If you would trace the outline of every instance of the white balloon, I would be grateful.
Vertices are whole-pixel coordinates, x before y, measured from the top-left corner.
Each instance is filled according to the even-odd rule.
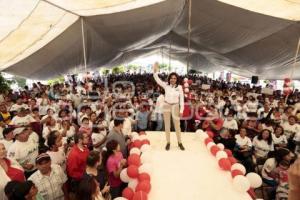
[[[141,150],[143,153],[148,151],[151,150],[151,146],[148,144],[144,144],[143,146],[142,144]]]
[[[131,179],[128,185],[128,187],[132,189],[134,192],[138,183],[138,180],[136,179]]]
[[[131,180],[127,173],[127,168],[126,168],[122,170],[120,174],[120,178],[123,182],[127,183]]]
[[[142,152],[141,158],[140,156],[141,162],[142,164],[151,163],[152,161],[152,154],[148,152],[144,152],[143,154]]]
[[[139,149],[135,147],[130,150],[130,155],[135,154],[140,155],[141,153],[140,149]]]
[[[250,188],[250,183],[246,177],[241,175],[237,175],[239,176],[235,176],[233,179],[233,187],[238,191],[242,193],[247,192]]]
[[[188,82],[188,78],[184,78],[184,82]]]
[[[132,141],[140,140],[140,136],[138,135],[139,136],[134,136],[132,139]]]
[[[196,131],[196,134],[199,134],[199,137],[202,143],[206,138],[208,138],[209,137],[207,133],[202,131],[201,129],[200,129]]]
[[[210,150],[212,146],[217,145],[213,142],[209,142],[207,145],[207,149]]]
[[[252,173],[248,173],[246,176],[246,177],[250,183],[251,188],[259,188],[262,184],[262,179],[258,174],[251,172]]]
[[[190,92],[189,91],[189,88],[185,88],[184,91],[186,93]]]
[[[114,200],[129,200],[127,198],[121,197],[116,197],[118,198],[114,198]]]
[[[186,88],[190,86],[189,85],[186,81],[186,83],[184,83],[184,87]]]
[[[243,165],[239,163],[236,163],[232,165],[231,170],[232,171],[236,169],[241,171],[243,174],[244,176],[246,174],[246,170],[244,166]]]
[[[132,138],[136,136],[138,136],[140,135],[136,132],[132,132],[131,134]]]
[[[140,140],[143,140],[147,139],[147,135],[140,135]]]
[[[218,143],[217,146],[221,149],[219,150],[224,150],[225,148],[225,147],[222,143]]]
[[[219,160],[222,158],[227,158],[228,156],[226,152],[221,150],[219,151],[218,151],[216,155],[216,159]]]
[[[139,172],[140,174],[146,172],[144,173],[148,173],[150,176],[152,173],[153,168],[152,165],[149,163],[145,163],[147,164],[142,164],[139,168]]]

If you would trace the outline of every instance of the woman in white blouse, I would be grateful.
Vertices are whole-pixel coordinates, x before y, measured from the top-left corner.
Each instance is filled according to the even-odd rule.
[[[180,116],[182,116],[184,107],[184,99],[183,90],[181,85],[179,85],[178,75],[174,72],[169,75],[168,78],[168,83],[164,82],[159,78],[158,73],[159,69],[158,68],[158,63],[155,63],[153,67],[155,81],[165,90],[165,96],[163,108],[163,113],[165,125],[166,139],[167,141],[166,150],[170,150],[170,119],[172,114],[172,116],[174,125],[176,133],[178,144],[181,150],[184,150],[181,139],[180,120]]]
[[[235,155],[238,160],[240,160],[243,165],[244,165],[248,172],[254,170],[252,159],[252,143],[250,138],[248,137],[247,136],[247,132],[245,128],[243,127],[239,129],[239,134],[235,135],[236,143],[234,150]]]
[[[272,151],[274,151],[274,147],[271,134],[271,131],[267,129],[265,129],[261,131],[258,136],[255,136],[253,140],[254,152],[254,158],[257,160],[266,160],[269,152]]]

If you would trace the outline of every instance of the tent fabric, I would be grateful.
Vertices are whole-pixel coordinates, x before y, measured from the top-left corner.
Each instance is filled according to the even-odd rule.
[[[86,5],[82,5],[82,0],[50,0],[32,2],[23,6],[31,11],[21,12],[20,16],[13,18],[15,22],[8,26],[9,31],[0,31],[0,69],[6,72],[34,79],[42,80],[64,74],[81,72],[85,70],[84,55],[85,49],[86,56],[87,70],[93,70],[103,66],[110,67],[132,60],[137,57],[163,51],[164,56],[179,60],[186,63],[189,58],[190,68],[209,73],[223,69],[248,77],[257,74],[260,78],[273,79],[279,79],[290,76],[293,66],[294,58],[300,33],[300,26],[299,19],[296,13],[297,8],[287,4],[291,12],[286,12],[285,17],[290,17],[294,20],[278,18],[283,16],[269,16],[271,4],[265,14],[260,6],[257,12],[253,12],[254,7],[245,10],[245,5],[228,4],[229,0],[216,1],[212,0],[192,0],[192,24],[190,57],[187,53],[188,34],[187,30],[188,18],[188,6],[186,0],[130,0],[104,0],[102,4],[95,0],[88,0]],[[300,72],[299,55],[297,64],[292,78],[300,79]],[[282,4],[276,4],[281,0],[277,0],[274,5],[277,9]],[[46,10],[51,10],[51,12],[41,12]],[[86,46],[83,50],[83,40]]]

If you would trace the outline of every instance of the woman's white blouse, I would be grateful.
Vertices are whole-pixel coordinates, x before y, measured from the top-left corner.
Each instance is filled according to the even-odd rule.
[[[183,113],[184,107],[184,99],[183,90],[181,85],[179,85],[176,87],[174,87],[161,80],[158,75],[158,73],[154,73],[154,78],[158,85],[160,85],[163,89],[164,87],[165,93],[165,102],[166,102],[170,104],[175,104],[179,103],[180,107],[180,113]]]

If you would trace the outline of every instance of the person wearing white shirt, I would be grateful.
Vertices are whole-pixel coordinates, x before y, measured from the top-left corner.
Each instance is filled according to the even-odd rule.
[[[16,128],[13,132],[16,139],[16,141],[12,144],[8,150],[8,157],[14,159],[24,168],[26,177],[30,176],[35,170],[36,168],[35,164],[35,160],[38,155],[38,144],[35,143],[30,140],[29,139],[29,134],[27,128],[21,127],[23,128]]]
[[[13,142],[14,137],[13,132],[14,129],[12,128],[5,128],[3,131],[3,136],[4,138],[0,140],[0,144],[1,143],[6,147],[4,148],[8,150],[11,145],[12,145],[14,141]]]
[[[179,76],[175,73],[171,73],[168,77],[168,83],[164,82],[159,78],[158,73],[158,63],[155,63],[153,67],[155,81],[163,88],[165,92],[164,107],[164,113],[163,111],[165,125],[166,139],[167,141],[166,150],[170,150],[170,121],[171,116],[172,116],[177,138],[178,144],[181,150],[184,150],[181,139],[180,121],[180,117],[183,113],[184,107],[184,99],[183,90],[181,85],[177,85],[179,84],[179,79],[178,81]]]
[[[288,141],[291,137],[292,139],[296,133],[299,132],[300,132],[300,128],[299,124],[296,124],[297,119],[296,116],[292,115],[288,117],[288,121],[283,123],[282,126],[284,130],[284,133]]]
[[[267,158],[268,154],[270,151],[274,151],[274,147],[270,130],[265,129],[261,131],[258,136],[255,136],[253,140],[254,151],[254,155],[256,159],[259,159],[263,160]]]
[[[250,95],[249,100],[246,104],[248,109],[248,112],[252,112],[256,113],[257,111],[258,103],[259,102],[255,101],[255,98],[251,96]]]
[[[154,112],[156,116],[156,123],[157,121],[156,131],[161,131],[163,127],[163,112],[164,98],[164,94],[163,94],[159,95],[159,96],[156,101],[156,104]]]
[[[31,115],[27,115],[25,109],[23,108],[21,108],[16,116],[11,120],[10,125],[14,125],[12,126],[18,127],[29,126],[30,124],[31,123],[36,121]]]
[[[66,157],[63,146],[62,138],[61,134],[57,131],[53,131],[48,135],[47,140],[47,146],[49,147],[49,151],[48,149],[47,153],[51,158],[52,164],[56,164],[60,166],[61,166],[64,171],[66,170]]]
[[[39,192],[43,199],[64,200],[64,196],[67,195],[67,177],[65,173],[59,165],[52,164],[50,156],[46,153],[41,153],[36,159],[36,165],[38,169],[35,173],[30,176],[28,180],[31,180],[36,186]]]
[[[272,133],[272,138],[274,145],[275,149],[280,148],[286,147],[288,142],[286,136],[284,135],[284,131],[282,127],[281,126],[277,126],[274,131],[274,133]]]
[[[235,135],[236,143],[234,150],[235,154],[237,159],[240,160],[243,165],[244,165],[248,172],[254,170],[252,159],[252,143],[250,138],[246,136],[247,134],[247,132],[245,128],[240,128],[239,133],[240,134]]]
[[[224,119],[223,128],[225,128],[231,130],[238,130],[238,126],[237,122],[233,117],[232,113],[229,113],[225,120]]]

